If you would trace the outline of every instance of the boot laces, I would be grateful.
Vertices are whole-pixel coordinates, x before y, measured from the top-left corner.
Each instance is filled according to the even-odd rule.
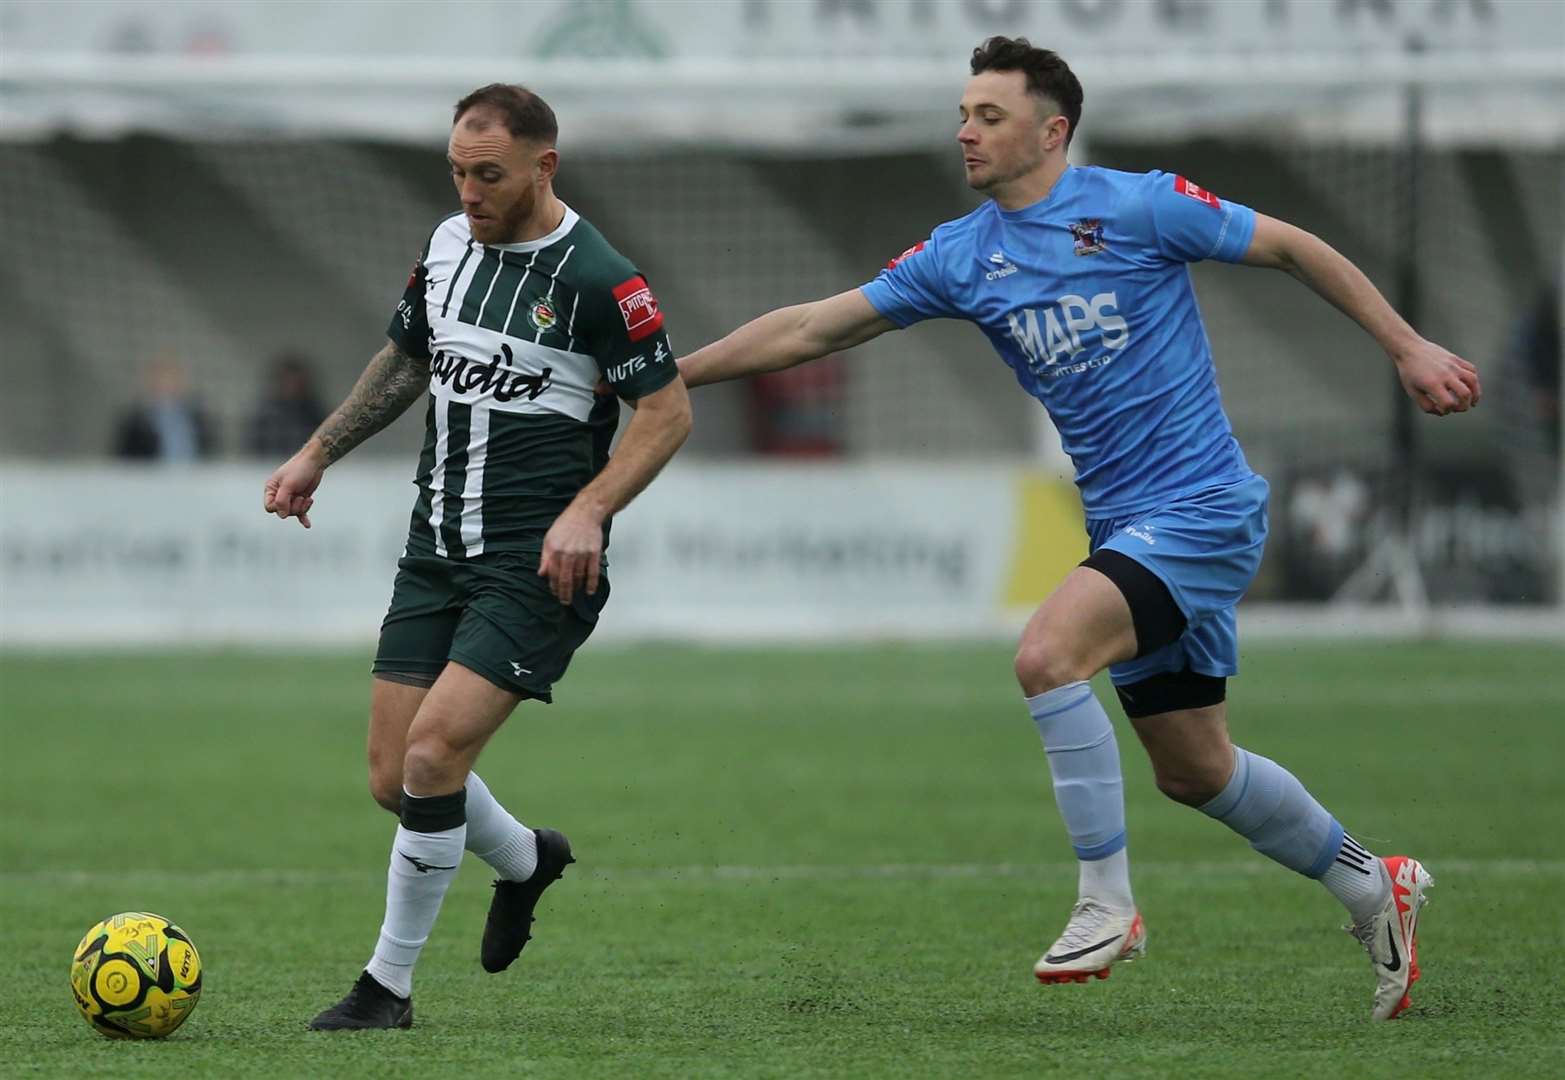
[[[1107,907],[1090,897],[1079,900],[1073,907],[1070,919],[1059,941],[1059,946],[1069,950],[1086,947],[1100,939],[1104,925],[1115,914]]]

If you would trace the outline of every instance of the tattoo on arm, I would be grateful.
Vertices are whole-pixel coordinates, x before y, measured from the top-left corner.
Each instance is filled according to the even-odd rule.
[[[322,424],[315,434],[329,464],[338,460],[355,447],[386,427],[428,390],[430,373],[427,361],[410,356],[394,343],[389,343],[372,359],[346,399]]]

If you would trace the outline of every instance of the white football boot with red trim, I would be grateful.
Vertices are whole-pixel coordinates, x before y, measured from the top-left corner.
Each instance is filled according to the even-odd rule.
[[[1389,897],[1384,907],[1364,923],[1345,927],[1368,951],[1377,979],[1371,1017],[1376,1020],[1391,1020],[1402,1014],[1412,1004],[1407,992],[1421,975],[1418,963],[1416,930],[1420,909],[1426,903],[1425,890],[1433,884],[1433,878],[1417,860],[1406,856],[1389,856],[1380,860],[1389,881]]]
[[[1104,980],[1109,977],[1111,964],[1122,961],[1130,961],[1144,954],[1146,947],[1146,932],[1139,912],[1113,909],[1091,898],[1082,898],[1075,904],[1064,932],[1036,963],[1033,969],[1037,978],[1043,984],[1084,983],[1091,977]]]

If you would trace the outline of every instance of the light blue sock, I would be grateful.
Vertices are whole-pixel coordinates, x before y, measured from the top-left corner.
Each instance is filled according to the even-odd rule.
[[[1343,843],[1344,828],[1316,801],[1293,775],[1271,760],[1235,746],[1235,771],[1222,792],[1198,809],[1244,836],[1255,850],[1308,877],[1318,879],[1326,872]]]
[[[1056,800],[1078,860],[1090,861],[1105,859],[1126,847],[1123,783],[1118,752],[1111,722],[1087,682],[1075,682],[1025,699],[1043,740],[1048,757]]]

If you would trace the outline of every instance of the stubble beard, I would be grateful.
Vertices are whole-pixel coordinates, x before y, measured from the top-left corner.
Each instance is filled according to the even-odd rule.
[[[501,219],[501,235],[508,241],[515,241],[522,235],[524,226],[532,215],[532,210],[538,202],[538,193],[534,186],[528,185]]]
[[[1040,153],[1035,158],[1022,161],[1002,171],[992,161],[988,163],[989,171],[987,175],[976,178],[969,178],[968,182],[971,188],[982,193],[992,195],[997,188],[1027,176],[1042,166],[1046,157]]]
[[[517,242],[537,202],[535,189],[529,186],[519,196],[504,213],[485,230],[482,236],[474,229],[474,235],[481,243],[498,244]]]

